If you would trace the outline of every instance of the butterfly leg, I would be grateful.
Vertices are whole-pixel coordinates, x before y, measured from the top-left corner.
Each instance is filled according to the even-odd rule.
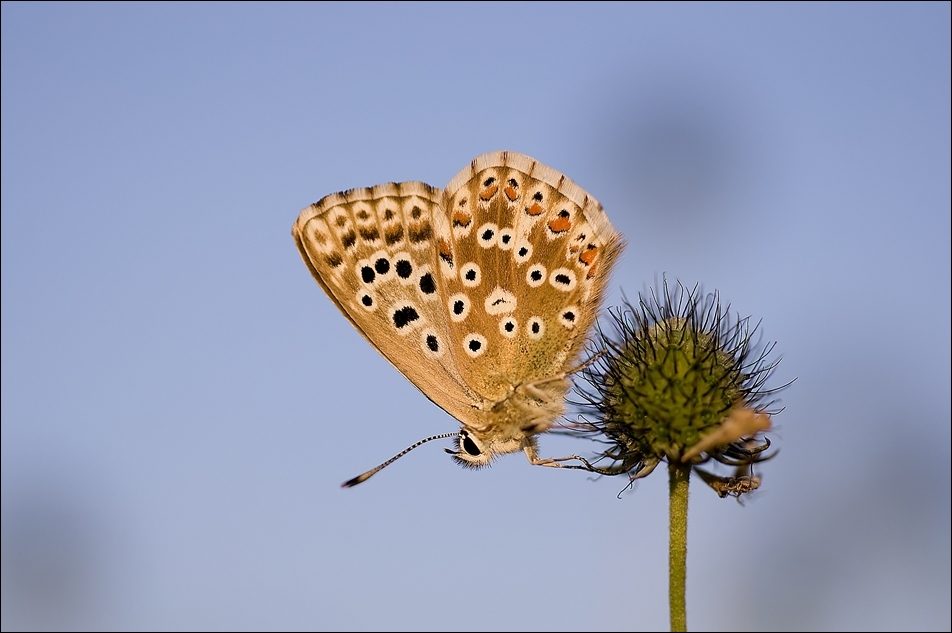
[[[534,441],[526,444],[523,449],[527,457],[531,464],[540,466],[584,470],[590,472],[595,472],[601,474],[619,474],[618,472],[614,472],[595,466],[579,455],[572,455],[555,458],[540,458]],[[575,464],[567,464],[563,462],[575,461],[579,462],[583,465]]]
[[[650,474],[661,460],[648,460],[636,473],[630,473],[631,468],[621,464],[607,468],[599,467],[593,464],[583,457],[578,455],[573,455],[556,458],[540,458],[534,442],[524,446],[523,449],[531,464],[542,466],[581,470],[607,476],[613,476],[628,473],[630,480],[634,481]],[[562,462],[577,461],[581,464],[567,464]]]

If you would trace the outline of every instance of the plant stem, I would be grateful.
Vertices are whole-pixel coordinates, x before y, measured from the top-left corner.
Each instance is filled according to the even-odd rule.
[[[689,481],[691,470],[691,464],[669,464],[669,529],[669,599],[671,632],[687,632],[686,614],[686,568],[688,503]]]

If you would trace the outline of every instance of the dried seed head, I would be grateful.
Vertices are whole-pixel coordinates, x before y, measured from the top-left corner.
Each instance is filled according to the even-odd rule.
[[[637,307],[630,304],[609,313],[615,330],[612,334],[599,329],[593,345],[593,360],[583,373],[587,385],[580,388],[587,421],[571,426],[572,431],[610,444],[595,462],[611,459],[610,466],[592,466],[590,470],[604,474],[627,474],[633,479],[647,475],[659,462],[700,464],[712,459],[741,469],[771,457],[764,453],[769,444],[759,434],[770,428],[773,401],[769,398],[780,389],[764,389],[764,384],[779,361],[766,362],[772,347],[751,343],[758,326],[750,327],[748,318],[732,318],[715,293],[702,296],[697,286],[689,291],[679,283],[672,291],[664,281],[661,290],[640,295]],[[759,487],[760,479],[744,474],[722,479],[711,473],[709,483],[723,496],[738,496]]]

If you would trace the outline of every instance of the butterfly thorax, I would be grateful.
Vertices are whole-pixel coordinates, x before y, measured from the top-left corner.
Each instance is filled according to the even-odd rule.
[[[537,435],[546,431],[565,410],[564,397],[570,384],[562,375],[529,383],[523,383],[512,387],[506,397],[481,409],[475,409],[470,422],[464,424],[454,456],[464,466],[477,467],[488,465],[495,456],[529,449],[534,455]]]

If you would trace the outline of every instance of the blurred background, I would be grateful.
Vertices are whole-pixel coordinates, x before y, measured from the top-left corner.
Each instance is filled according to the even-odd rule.
[[[654,630],[667,628],[667,480],[661,470],[618,499],[624,480],[533,467],[516,454],[479,473],[459,469],[434,442],[363,485],[344,491],[338,485],[423,437],[459,428],[362,340],[312,280],[289,235],[299,210],[330,192],[389,181],[420,180],[442,187],[478,154],[504,148],[526,153],[567,174],[599,199],[629,242],[606,304],[615,305],[665,277],[716,291],[741,316],[751,315],[782,361],[770,386],[792,381],[770,437],[781,454],[762,468],[763,486],[743,507],[695,482],[690,500],[688,626],[708,630],[950,630],[950,4],[532,4],[2,4],[2,629]],[[543,454],[595,451],[598,446],[569,438],[543,437]]]

